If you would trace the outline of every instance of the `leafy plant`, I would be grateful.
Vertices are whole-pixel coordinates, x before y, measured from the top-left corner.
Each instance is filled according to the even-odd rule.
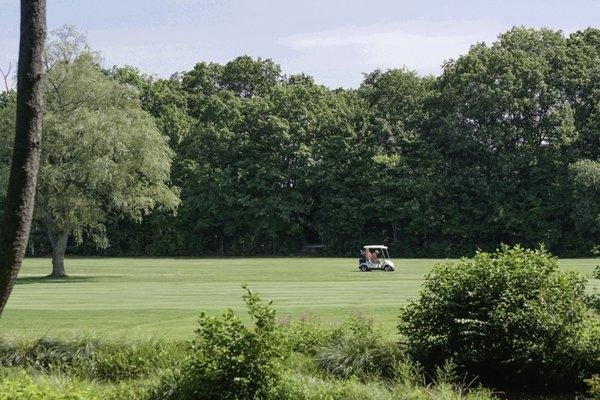
[[[181,370],[166,379],[156,393],[156,399],[175,399],[179,400],[216,399],[222,400],[235,399],[250,399],[265,398],[276,386],[280,377],[280,360],[283,354],[280,334],[277,329],[276,314],[271,302],[263,302],[258,295],[243,285],[246,292],[243,298],[248,308],[248,312],[253,324],[252,328],[247,326],[230,309],[218,317],[201,314],[194,344],[191,349],[191,355]]]
[[[589,377],[596,366],[588,360],[600,355],[600,332],[590,325],[586,314],[585,279],[578,274],[559,270],[557,260],[542,247],[536,250],[527,250],[520,247],[503,246],[494,253],[478,252],[474,258],[437,265],[427,277],[419,297],[402,310],[398,327],[400,333],[406,337],[407,346],[413,357],[429,369],[442,364],[448,359],[454,360],[460,370],[480,378],[486,384],[505,386],[570,388],[581,386],[584,377]]]

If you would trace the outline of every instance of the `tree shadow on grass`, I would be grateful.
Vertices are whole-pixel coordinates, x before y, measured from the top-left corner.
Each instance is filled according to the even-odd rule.
[[[68,276],[59,278],[48,276],[37,276],[33,277],[18,277],[16,281],[16,285],[23,284],[46,283],[76,283],[91,282],[98,281],[101,277],[83,276]],[[107,278],[104,275],[103,278]]]

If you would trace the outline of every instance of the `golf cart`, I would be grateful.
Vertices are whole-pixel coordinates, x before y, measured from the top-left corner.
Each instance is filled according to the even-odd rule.
[[[388,272],[394,271],[394,264],[390,258],[387,246],[381,245],[366,245],[361,252],[359,262],[359,267],[360,271],[365,272],[373,270],[382,270]]]

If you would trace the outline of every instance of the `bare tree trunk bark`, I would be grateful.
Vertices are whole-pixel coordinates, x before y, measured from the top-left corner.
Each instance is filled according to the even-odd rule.
[[[51,244],[53,253],[52,254],[52,272],[48,277],[56,278],[60,278],[67,277],[65,270],[64,264],[64,260],[69,236],[69,232],[64,230],[54,230],[49,227],[48,232],[49,239]]]
[[[46,36],[46,0],[21,0],[20,42],[17,81],[17,105],[15,141],[2,225],[0,229],[0,315],[4,309],[17,277],[28,242],[33,213],[38,169],[39,165],[42,127],[43,86],[42,82],[44,49]]]

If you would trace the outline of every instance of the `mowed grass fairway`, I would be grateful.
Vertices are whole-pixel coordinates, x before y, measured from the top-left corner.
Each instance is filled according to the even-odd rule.
[[[229,307],[244,315],[241,284],[245,282],[268,298],[272,299],[280,317],[311,315],[325,323],[344,320],[352,313],[361,313],[372,317],[393,332],[400,305],[416,295],[425,275],[438,260],[430,259],[396,259],[396,272],[359,272],[355,258],[291,258],[157,259],[125,258],[76,258],[66,260],[67,273],[72,277],[66,280],[49,280],[42,277],[50,272],[50,261],[46,259],[26,259],[5,314],[0,321],[0,334],[25,336],[91,334],[115,338],[136,336],[175,339],[192,337],[197,315],[202,310],[216,315]],[[594,266],[600,263],[600,259],[565,259],[561,261],[561,268],[578,271],[591,278]],[[592,280],[590,286],[598,285],[598,281]]]

